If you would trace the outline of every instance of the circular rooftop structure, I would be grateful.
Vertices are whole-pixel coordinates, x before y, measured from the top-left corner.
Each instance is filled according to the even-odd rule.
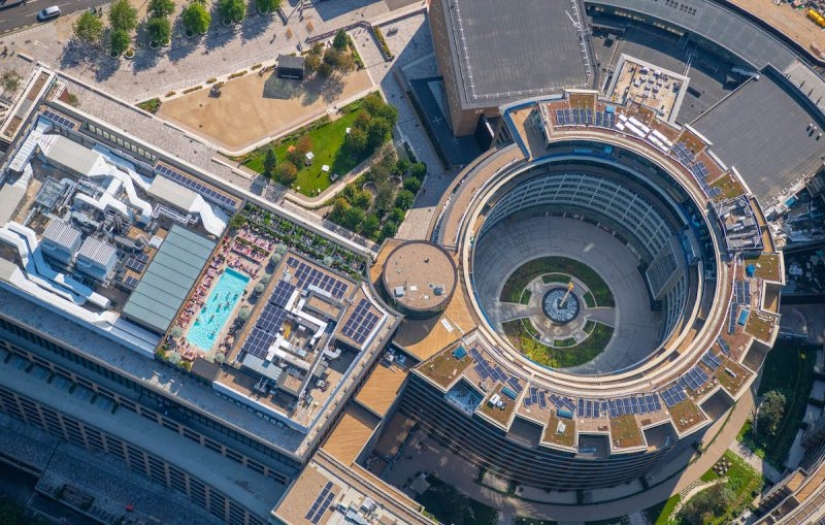
[[[381,279],[386,295],[394,307],[409,317],[416,318],[426,318],[444,310],[452,297],[456,287],[457,279],[455,263],[448,253],[438,245],[423,241],[410,241],[400,245],[391,252],[386,261]]]

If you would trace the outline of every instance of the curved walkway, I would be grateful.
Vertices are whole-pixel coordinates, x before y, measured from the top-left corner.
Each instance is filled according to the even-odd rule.
[[[515,222],[505,221],[490,230],[476,246],[475,263],[475,284],[481,303],[493,325],[499,327],[503,312],[498,298],[509,274],[526,262],[539,257],[557,255],[570,257],[586,264],[595,270],[609,286],[616,302],[615,315],[616,330],[613,338],[603,353],[589,363],[569,370],[581,374],[602,373],[627,367],[643,359],[656,348],[659,336],[660,314],[651,310],[646,285],[637,269],[638,261],[621,242],[608,233],[584,222],[559,217],[535,217]]]

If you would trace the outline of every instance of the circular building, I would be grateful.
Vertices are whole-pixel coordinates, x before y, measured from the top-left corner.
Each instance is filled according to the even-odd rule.
[[[450,301],[456,288],[457,277],[455,264],[451,256],[441,247],[432,243],[421,241],[410,241],[397,246],[387,258],[381,277],[382,286],[386,297],[394,308],[408,317],[418,319],[428,318],[442,311]]]
[[[688,457],[692,445],[747,389],[759,369],[745,358],[752,348],[763,354],[779,334],[774,298],[783,280],[781,271],[750,276],[743,261],[758,259],[777,269],[783,266],[760,209],[736,170],[726,167],[711,150],[712,144],[690,128],[663,121],[640,105],[605,102],[593,91],[567,91],[564,97],[530,101],[501,108],[515,143],[496,150],[464,171],[434,221],[433,238],[460,261],[458,283],[477,326],[415,368],[399,409],[444,444],[475,464],[521,484],[561,490],[592,490],[631,482],[680,457]],[[384,286],[401,283],[386,283],[396,264],[388,260]],[[631,134],[623,123],[632,119],[639,124]],[[567,121],[565,115],[574,111],[584,118]]]

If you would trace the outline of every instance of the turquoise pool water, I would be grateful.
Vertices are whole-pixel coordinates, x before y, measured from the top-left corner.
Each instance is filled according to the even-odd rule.
[[[213,289],[197,318],[186,336],[187,341],[205,351],[210,351],[215,344],[218,336],[231,314],[242,297],[245,288],[249,281],[248,277],[232,269],[226,269]]]

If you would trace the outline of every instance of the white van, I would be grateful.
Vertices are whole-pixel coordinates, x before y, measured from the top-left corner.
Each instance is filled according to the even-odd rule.
[[[38,13],[37,18],[40,21],[46,21],[55,18],[59,17],[61,15],[61,11],[59,7],[55,6],[51,6],[44,9]]]

